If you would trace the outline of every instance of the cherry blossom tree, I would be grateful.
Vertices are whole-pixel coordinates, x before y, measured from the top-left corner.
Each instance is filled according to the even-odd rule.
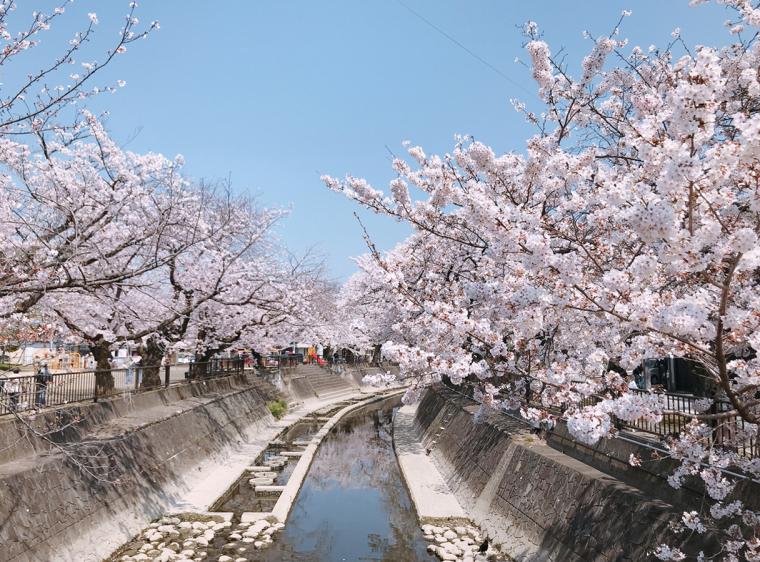
[[[34,136],[72,126],[68,115],[63,119],[58,118],[62,111],[102,92],[112,92],[124,83],[94,85],[95,75],[117,57],[126,51],[130,44],[147,37],[149,33],[160,28],[156,20],[142,27],[136,15],[137,2],[130,2],[121,27],[113,44],[101,55],[100,60],[92,58],[87,46],[94,42],[99,21],[96,13],[88,13],[86,23],[55,53],[46,53],[41,45],[51,29],[66,19],[66,11],[74,0],[61,0],[50,13],[34,10],[24,22],[23,16],[14,14],[19,4],[13,0],[0,0],[0,67],[3,71],[4,80],[0,88],[0,137],[25,135]],[[26,56],[33,51],[41,51],[48,62],[32,69]]]
[[[337,296],[335,307],[337,314],[333,322],[335,329],[329,341],[338,347],[346,347],[362,350],[373,350],[373,362],[379,362],[381,348],[384,343],[390,341],[403,341],[403,324],[399,322],[401,318],[396,307],[396,300],[393,294],[382,281],[382,273],[372,256],[362,256],[356,261],[360,268],[341,288]]]
[[[760,12],[750,2],[726,0],[738,17],[728,25],[736,41],[725,48],[688,47],[677,30],[665,50],[629,48],[616,26],[610,35],[590,38],[594,45],[575,78],[567,62],[555,59],[533,23],[526,24],[526,48],[544,109],[533,113],[521,101],[514,104],[538,130],[521,153],[498,154],[475,139],[462,138],[450,155],[427,155],[421,147],[409,146],[410,162],[396,158],[389,196],[353,175],[341,181],[325,176],[326,185],[375,211],[407,222],[415,232],[396,249],[383,254],[373,249],[373,274],[395,297],[407,333],[384,346],[384,352],[400,362],[403,376],[412,384],[406,399],[414,399],[425,386],[446,377],[453,383],[471,382],[478,387],[475,395],[485,406],[519,410],[527,420],[552,423],[561,416],[574,436],[587,444],[616,435],[614,420],[660,422],[664,415],[681,416],[685,424],[678,437],[666,443],[672,457],[681,463],[669,481],[678,488],[687,478],[701,481],[713,505],[686,515],[680,525],[699,534],[709,529],[724,535],[721,552],[694,553],[703,559],[760,560],[760,543],[756,538],[758,514],[730,495],[736,480],[723,470],[728,467],[753,477],[760,476],[760,463],[736,451],[757,435],[760,377],[756,358],[741,359],[732,351],[743,345],[758,350],[758,306],[760,147],[760,44],[756,41]],[[698,360],[717,395],[700,401],[697,413],[669,412],[661,395],[630,392],[618,371],[631,371],[646,358],[672,355]],[[675,547],[661,545],[654,553],[662,560],[678,560],[686,556]],[[719,431],[724,437],[719,447],[714,438]]]
[[[0,5],[0,61],[4,77],[0,90],[0,241],[0,319],[32,309],[45,292],[86,283],[105,283],[128,277],[131,271],[141,271],[141,265],[118,273],[107,267],[100,272],[92,266],[97,259],[93,235],[111,222],[111,212],[104,206],[106,193],[84,194],[92,179],[99,172],[107,173],[105,164],[110,146],[101,147],[104,154],[97,154],[97,137],[88,155],[73,156],[71,146],[84,136],[100,130],[91,114],[76,111],[76,105],[97,93],[116,90],[112,85],[90,86],[97,73],[132,43],[159,27],[156,21],[141,31],[135,14],[136,4],[132,2],[115,42],[100,61],[77,58],[88,56],[86,45],[93,41],[98,20],[96,14],[90,13],[86,25],[56,54],[51,54],[47,65],[28,71],[27,52],[40,48],[41,37],[62,19],[70,2],[64,0],[49,14],[34,11],[27,25],[20,24],[18,32],[10,28],[11,20],[19,24],[19,16],[11,16],[18,6],[12,0],[1,0]],[[89,178],[78,178],[71,187],[67,183],[80,172],[89,158]],[[129,190],[113,185],[114,196],[125,196]],[[115,185],[123,180],[115,175],[108,180]],[[145,176],[149,175],[147,158],[143,163]],[[103,252],[116,251],[114,246],[105,246]],[[92,161],[103,160],[100,171]]]

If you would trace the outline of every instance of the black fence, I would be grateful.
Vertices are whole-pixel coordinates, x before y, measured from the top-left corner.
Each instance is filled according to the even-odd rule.
[[[697,403],[705,398],[689,395],[664,392],[659,394],[665,401],[665,409],[675,412],[663,415],[663,419],[657,423],[641,420],[630,422],[618,421],[621,426],[656,435],[660,437],[677,436],[680,432],[692,418],[689,414],[693,415],[701,413],[716,414],[733,410],[733,406],[728,401],[715,400],[709,410],[705,412],[699,409]],[[760,445],[751,424],[737,415],[733,415],[717,420],[708,420],[704,423],[712,427],[712,439],[714,445],[733,451],[744,457],[760,457]],[[647,395],[650,391],[631,389],[630,392]]]
[[[733,407],[728,401],[716,400],[707,412],[702,412],[696,402],[703,401],[705,397],[665,392],[657,393],[665,400],[665,409],[674,412],[663,415],[663,419],[656,423],[640,419],[633,422],[615,419],[616,427],[620,429],[631,429],[663,438],[677,436],[686,425],[693,419],[690,415],[702,413],[718,413],[731,411]],[[735,452],[739,455],[748,458],[760,457],[760,443],[754,430],[754,426],[736,414],[719,420],[706,420],[706,424],[712,427],[712,444]],[[454,385],[445,377],[444,384],[473,399],[473,386],[467,384]],[[581,407],[594,405],[600,399],[595,397],[585,397],[575,405]],[[533,399],[529,390],[526,396],[527,403],[539,408],[546,408]],[[651,391],[629,388],[629,392],[648,395]],[[548,408],[561,416],[566,408]]]
[[[277,362],[278,367],[282,369],[291,368],[295,367],[304,363],[304,356],[301,354],[284,354],[282,355],[276,355],[271,357]]]
[[[33,410],[85,401],[92,401],[115,396],[152,390],[189,380],[195,380],[229,376],[244,373],[244,364],[242,359],[220,359],[202,363],[192,363],[173,365],[144,366],[138,365],[126,368],[102,370],[87,370],[72,372],[26,375],[11,374],[0,377],[0,416],[12,413]]]

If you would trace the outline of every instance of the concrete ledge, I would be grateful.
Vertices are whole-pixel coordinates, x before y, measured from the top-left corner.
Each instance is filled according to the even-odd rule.
[[[241,515],[241,523],[252,523],[258,520],[266,520],[272,517],[270,512],[246,512]]]
[[[403,406],[396,412],[393,425],[393,442],[402,475],[405,481],[419,518],[422,523],[439,523],[446,522],[452,523],[470,522],[464,511],[418,439],[414,427],[417,405]]]

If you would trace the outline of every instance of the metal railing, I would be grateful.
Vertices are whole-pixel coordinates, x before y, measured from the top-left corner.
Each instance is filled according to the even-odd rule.
[[[663,419],[657,423],[639,420],[632,422],[618,421],[621,426],[661,437],[677,436],[691,419],[690,415],[702,413],[715,414],[733,410],[733,406],[726,400],[715,400],[708,411],[704,412],[697,407],[696,403],[705,398],[691,395],[662,392],[657,394],[665,400],[665,409],[675,412],[662,415]],[[712,429],[712,439],[714,445],[733,451],[744,457],[760,457],[760,444],[751,425],[738,415],[733,415],[719,420],[707,420],[706,422]],[[647,394],[651,391],[631,389],[630,393]]]
[[[0,377],[0,416],[23,411],[34,410],[86,401],[98,401],[99,399],[151,390],[190,380],[195,380],[229,376],[243,373],[244,365],[242,359],[222,359],[201,363],[191,363],[175,365],[137,365],[125,368],[102,370],[93,369],[73,372],[25,375],[12,374]]]
[[[662,420],[656,423],[641,419],[631,422],[615,418],[616,427],[620,429],[630,429],[650,434],[662,438],[677,436],[692,418],[688,415],[702,413],[696,403],[705,399],[704,397],[666,392],[657,392],[665,400],[665,408],[674,413],[664,414]],[[754,426],[739,416],[735,415],[719,420],[708,420],[704,422],[712,428],[712,444],[735,452],[740,456],[751,458],[760,457],[760,444]],[[730,412],[733,408],[729,401],[715,400],[707,413]],[[585,397],[574,405],[581,407],[591,406],[601,400],[595,397]],[[472,398],[473,387],[462,385],[455,390]],[[533,400],[530,391],[526,394],[526,402],[539,408],[548,409],[544,406]],[[653,391],[635,389],[629,389],[629,392],[645,395]],[[566,408],[548,408],[561,416]],[[451,386],[450,382],[444,380],[444,384]]]

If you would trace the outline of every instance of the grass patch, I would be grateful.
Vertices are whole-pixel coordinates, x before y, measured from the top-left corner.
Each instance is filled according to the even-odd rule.
[[[278,420],[282,418],[286,414],[287,410],[287,403],[281,399],[276,400],[268,402],[267,406],[273,417]]]

